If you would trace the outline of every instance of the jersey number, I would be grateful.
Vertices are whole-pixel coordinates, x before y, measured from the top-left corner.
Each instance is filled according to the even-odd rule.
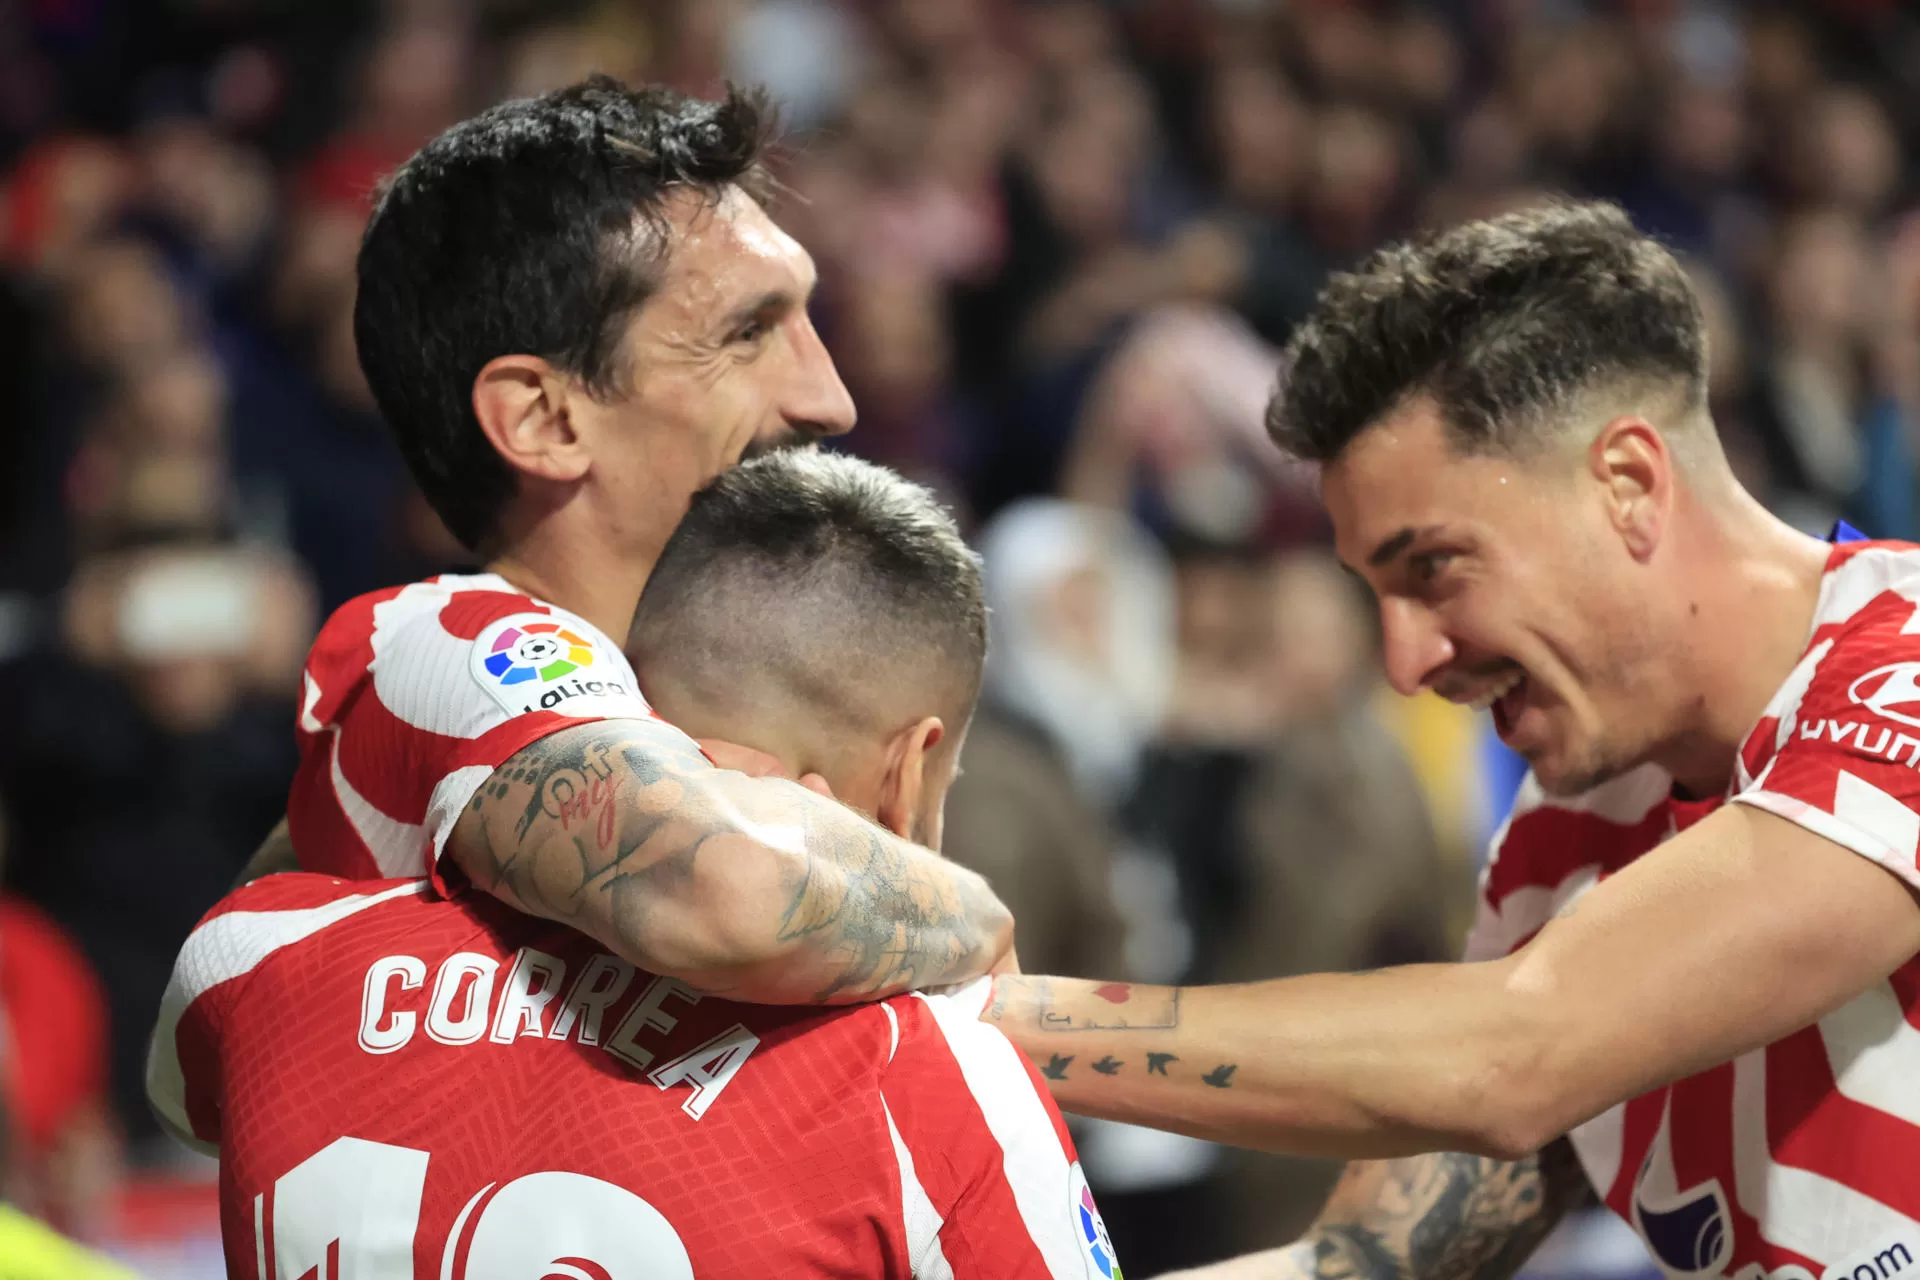
[[[538,1172],[482,1188],[465,1203],[441,1247],[438,1273],[417,1280],[694,1280],[689,1256],[675,1229],[652,1205],[626,1189],[593,1177],[565,1172]],[[415,1280],[415,1242],[430,1156],[424,1151],[343,1136],[277,1179],[270,1193],[254,1197],[255,1245],[259,1280]]]

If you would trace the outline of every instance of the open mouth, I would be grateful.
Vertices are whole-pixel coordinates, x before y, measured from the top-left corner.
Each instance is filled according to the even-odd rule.
[[[1528,683],[1524,670],[1514,669],[1488,685],[1466,704],[1473,710],[1491,710],[1497,731],[1503,739],[1507,737],[1525,703]]]

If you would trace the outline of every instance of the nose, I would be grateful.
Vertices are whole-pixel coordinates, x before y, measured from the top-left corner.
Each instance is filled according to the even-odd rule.
[[[1438,672],[1454,659],[1456,652],[1433,611],[1416,601],[1397,597],[1383,597],[1380,603],[1383,640],[1383,658],[1389,682],[1402,695],[1411,696],[1421,691]]]
[[[789,318],[793,363],[791,377],[779,409],[790,424],[810,434],[823,436],[845,434],[854,427],[857,414],[851,395],[841,378],[831,356],[803,308]]]

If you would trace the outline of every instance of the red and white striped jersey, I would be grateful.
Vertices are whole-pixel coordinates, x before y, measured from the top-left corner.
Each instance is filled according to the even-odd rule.
[[[578,616],[520,593],[498,575],[445,576],[362,595],[339,608],[323,627],[308,657],[298,729],[301,763],[289,800],[290,833],[304,869],[351,878],[431,876],[442,890],[438,858],[462,810],[493,771],[524,747],[554,732],[588,721],[652,716],[620,646]]]
[[[340,1277],[463,1280],[669,1280],[673,1277],[804,1276],[1118,1279],[1120,1273],[1060,1115],[1029,1064],[997,1030],[977,1021],[987,985],[832,1010],[737,1006],[635,969],[584,937],[481,897],[441,900],[421,880],[354,882],[297,872],[258,880],[222,900],[188,940],[173,975],[149,1063],[149,1094],[170,1128],[219,1152],[223,1238],[231,1276],[258,1280]]]
[[[1920,957],[1818,1023],[1731,1062],[1616,1106],[1570,1135],[1587,1173],[1604,1201],[1638,1231],[1668,1275],[1746,1280],[1885,1280],[1920,1267]],[[1773,812],[1873,861],[1920,889],[1920,546],[1864,541],[1835,546],[1829,559],[1807,648],[1745,743],[1728,800]],[[1723,803],[1674,799],[1669,775],[1645,766],[1573,799],[1547,797],[1529,777],[1507,826],[1495,838],[1467,958],[1494,958],[1524,945],[1564,904]]]

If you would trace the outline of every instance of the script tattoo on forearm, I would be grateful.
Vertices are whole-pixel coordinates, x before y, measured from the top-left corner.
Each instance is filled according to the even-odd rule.
[[[1504,1161],[1452,1152],[1350,1165],[1313,1230],[1288,1252],[1288,1259],[1313,1280],[1510,1280],[1562,1216],[1592,1194],[1567,1139],[1559,1139],[1521,1161]]]
[[[462,863],[482,887],[541,915],[571,924],[608,907],[622,937],[645,937],[650,911],[690,886],[699,856],[718,842],[710,856],[726,857],[725,841],[753,837],[753,826],[802,831],[805,851],[789,875],[771,932],[778,943],[807,940],[833,959],[833,979],[819,999],[949,981],[986,941],[980,922],[994,920],[998,907],[973,880],[949,874],[933,856],[914,857],[912,849],[850,811],[796,789],[781,811],[744,815],[715,788],[716,769],[688,739],[667,727],[631,721],[612,721],[558,732],[522,750],[477,793],[472,804],[484,855]]]

